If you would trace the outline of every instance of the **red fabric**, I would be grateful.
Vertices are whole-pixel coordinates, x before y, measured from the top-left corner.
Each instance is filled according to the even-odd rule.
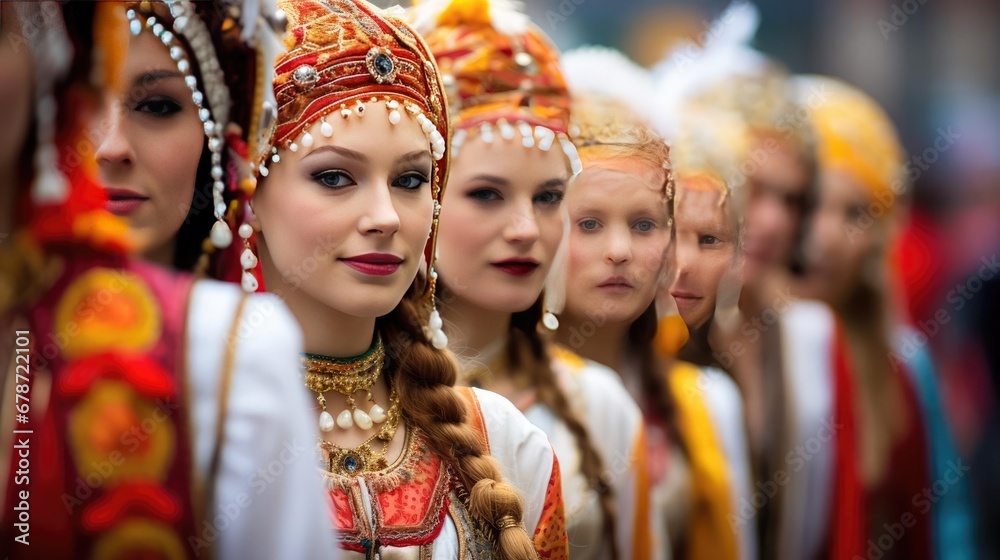
[[[858,471],[857,446],[857,427],[853,404],[854,385],[848,350],[842,326],[837,324],[833,350],[834,400],[835,425],[838,429],[835,438],[836,443],[834,485],[834,496],[828,557],[832,560],[852,560],[856,557],[865,558],[866,523],[865,514],[865,494]]]

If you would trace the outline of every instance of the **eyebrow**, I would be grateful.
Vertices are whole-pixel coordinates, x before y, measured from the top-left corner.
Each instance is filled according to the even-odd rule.
[[[561,187],[565,187],[567,185],[567,181],[562,178],[553,178],[555,179],[550,179],[544,182],[539,185],[538,190],[545,190],[553,188]]]
[[[142,74],[133,80],[133,84],[140,84],[174,78],[183,78],[184,76],[177,71],[165,69],[159,69],[157,70],[153,70]]]

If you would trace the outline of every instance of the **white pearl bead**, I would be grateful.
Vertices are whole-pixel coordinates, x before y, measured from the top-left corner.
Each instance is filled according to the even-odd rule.
[[[245,269],[252,269],[256,267],[258,263],[258,260],[251,249],[247,248],[242,252],[240,259],[241,266]]]
[[[559,324],[558,318],[554,314],[547,312],[543,314],[542,322],[544,326],[548,329],[552,331],[558,330]]]
[[[289,145],[289,150],[294,153],[298,151],[298,145],[294,142]]]
[[[371,418],[365,412],[360,409],[355,409],[353,413],[353,417],[354,421],[361,429],[366,430],[373,428],[373,422]]]
[[[255,276],[248,270],[243,273],[241,281],[241,285],[244,291],[248,293],[254,293],[259,288],[259,284]]]
[[[389,118],[390,123],[394,125],[398,124],[401,120],[401,115],[398,110],[392,110],[389,114],[388,118]]]
[[[335,423],[334,419],[331,414],[324,410],[321,413],[319,417],[319,427],[321,431],[326,432],[331,431],[334,427]]]
[[[227,223],[220,220],[215,223],[210,233],[210,239],[214,247],[218,249],[225,249],[232,243],[233,235]]]
[[[248,239],[252,236],[253,232],[253,228],[250,224],[244,223],[238,228],[238,232],[239,236],[243,239]]]
[[[331,125],[327,122],[323,121],[321,125],[321,133],[325,137],[330,138],[333,134],[333,129]]]
[[[346,430],[351,428],[353,424],[352,416],[350,410],[344,409],[338,416],[336,420],[337,425],[341,428]]]
[[[429,316],[428,327],[432,330],[440,330],[443,326],[443,321],[440,315],[438,310],[433,310]]]
[[[381,424],[388,418],[383,408],[376,404],[371,407],[371,408],[368,414],[372,421]]]
[[[448,339],[443,330],[436,330],[433,334],[431,342],[433,346],[437,349],[441,350],[446,348],[448,344]]]
[[[306,132],[302,137],[301,142],[303,147],[308,148],[313,145],[313,138],[310,133]]]
[[[269,171],[266,166],[261,165],[259,168],[259,174],[263,177],[267,177],[269,173]]]

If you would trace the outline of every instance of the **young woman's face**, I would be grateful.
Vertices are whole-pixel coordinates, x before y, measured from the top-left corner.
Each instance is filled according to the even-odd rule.
[[[1,5],[0,26],[0,73],[4,78],[0,83],[0,122],[4,123],[0,128],[0,184],[13,188],[10,179],[13,176],[27,137],[32,114],[32,85],[33,80],[31,60],[28,50],[20,40],[15,38],[22,32],[12,3],[5,2]]]
[[[560,207],[569,176],[564,153],[556,147],[549,151],[522,147],[519,132],[514,139],[506,141],[498,138],[492,143],[485,143],[476,136],[467,140],[454,160],[441,215],[436,267],[442,282],[457,296],[479,307],[499,311],[516,312],[528,309],[539,297],[563,234],[564,219]]]
[[[380,107],[372,105],[364,118],[329,118],[334,130],[332,138],[323,137],[319,122],[309,130],[316,143],[310,148],[299,147],[298,151],[279,150],[280,163],[270,165],[269,177],[260,184],[253,199],[254,225],[259,232],[260,255],[267,289],[280,294],[289,304],[311,305],[318,303],[353,317],[380,317],[396,308],[417,274],[433,218],[433,202],[430,185],[433,163],[428,141],[415,120],[406,117],[393,126]]]
[[[191,209],[198,167],[205,144],[204,131],[188,87],[164,45],[152,33],[145,32],[130,37],[121,90],[108,92],[96,121],[96,154],[102,182],[107,191],[109,211],[126,219],[141,253],[154,253],[172,243]],[[202,211],[210,213],[214,210],[210,201],[204,201]]]
[[[770,267],[787,267],[791,259],[794,246],[802,221],[803,204],[809,181],[807,167],[790,141],[780,137],[766,136],[759,139],[758,146],[768,155],[755,168],[755,172],[748,176],[749,196],[747,201],[746,226],[743,242],[743,249],[747,258],[745,271],[750,278]]]
[[[832,304],[838,304],[854,291],[861,280],[866,261],[878,257],[875,253],[876,241],[883,230],[885,217],[880,219],[867,215],[870,202],[867,189],[846,173],[833,171],[823,171],[819,178],[817,207],[813,216],[807,244],[807,281],[816,296]]]
[[[721,280],[736,265],[738,256],[737,238],[728,215],[729,200],[720,205],[722,184],[706,179],[695,184],[683,180],[679,181],[675,203],[675,264],[676,274],[669,292],[676,302],[679,313],[688,327],[693,330],[704,326],[714,314]]]
[[[565,199],[570,221],[569,257],[565,314],[578,320],[599,320],[611,323],[631,323],[653,302],[659,280],[663,276],[665,255],[670,242],[670,233],[664,189],[664,171],[635,158],[620,158],[587,164]]]

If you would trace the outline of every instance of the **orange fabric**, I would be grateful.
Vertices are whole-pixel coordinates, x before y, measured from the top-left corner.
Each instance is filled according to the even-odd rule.
[[[648,470],[644,468],[636,468],[635,492],[636,502],[635,508],[632,543],[633,557],[639,559],[654,558],[652,536],[649,529],[651,525],[651,488]],[[638,431],[633,448],[633,452],[630,465],[647,465],[645,433],[644,429]],[[666,546],[667,542],[662,542],[661,546]]]
[[[693,501],[687,534],[679,537],[686,543],[685,558],[692,559],[734,560],[738,557],[737,534],[730,526],[728,517],[732,512],[731,476],[728,470],[728,461],[714,431],[713,424],[703,396],[703,388],[699,386],[702,373],[696,366],[678,361],[668,376],[669,383],[677,404],[678,427],[689,454]]]
[[[568,543],[566,521],[562,492],[561,475],[557,458],[553,455],[552,472],[546,489],[545,504],[533,537],[535,548],[541,558],[556,560],[568,559]]]

